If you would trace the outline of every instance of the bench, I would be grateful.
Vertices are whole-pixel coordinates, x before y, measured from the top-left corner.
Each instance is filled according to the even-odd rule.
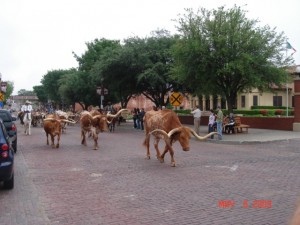
[[[248,128],[250,128],[250,126],[245,124],[242,124],[241,119],[240,117],[235,117],[235,126],[234,128],[236,133],[239,133],[237,132],[241,133],[243,132],[243,128],[248,134]]]

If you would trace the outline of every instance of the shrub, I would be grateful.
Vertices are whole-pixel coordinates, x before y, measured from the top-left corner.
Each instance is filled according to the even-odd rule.
[[[284,109],[287,107],[283,106],[251,106],[251,109]]]
[[[283,110],[279,109],[278,108],[275,112],[275,115],[282,115],[283,114]]]
[[[181,109],[179,110],[174,110],[174,112],[180,115],[191,115],[191,110],[190,109],[186,109],[186,110]]]
[[[259,111],[261,112],[260,113],[265,116],[268,114],[268,110],[264,109]]]

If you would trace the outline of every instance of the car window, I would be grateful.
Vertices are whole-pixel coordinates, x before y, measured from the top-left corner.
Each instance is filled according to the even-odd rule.
[[[3,124],[0,124],[1,128],[0,126],[0,143],[6,143],[6,139],[5,138],[7,134],[6,134],[4,129],[3,131]]]
[[[3,122],[10,122],[11,120],[7,114],[5,113],[1,113],[0,111],[0,118],[2,118]]]

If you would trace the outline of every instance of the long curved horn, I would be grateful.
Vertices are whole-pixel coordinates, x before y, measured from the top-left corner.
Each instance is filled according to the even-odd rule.
[[[156,129],[152,131],[147,135],[149,135],[153,134],[154,135],[153,133],[157,132],[163,135],[165,139],[169,139],[169,136],[164,130],[160,129]]]
[[[68,123],[72,123],[75,124],[77,122],[75,120],[71,119],[68,118]]]
[[[123,109],[119,110],[116,114],[107,114],[108,117],[110,117],[114,118],[119,116],[122,112],[126,111],[130,112],[129,111],[128,109]]]
[[[107,124],[111,124],[113,122],[106,119],[107,123]]]
[[[92,117],[93,120],[99,118],[100,119],[105,118],[108,124],[112,123],[110,122],[112,121],[107,120],[106,116],[108,115],[97,115]]]
[[[91,117],[93,118],[91,119],[95,119],[104,117],[104,115],[96,115]]]
[[[71,123],[75,124],[76,122],[75,121],[71,121],[66,119],[61,119],[60,121],[62,122]]]
[[[45,118],[47,119],[43,119],[43,121],[56,121],[56,119],[54,118]]]
[[[201,136],[196,133],[193,129],[189,128],[188,128],[195,137],[199,140],[204,140],[213,135],[218,134],[217,132],[212,132],[204,136]]]
[[[175,128],[170,131],[169,130],[168,136],[170,137],[176,132],[181,130],[181,127],[177,128]]]

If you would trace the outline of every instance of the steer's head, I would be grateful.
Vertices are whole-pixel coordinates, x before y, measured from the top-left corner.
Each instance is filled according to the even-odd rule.
[[[168,133],[172,142],[174,142],[178,140],[180,144],[182,147],[183,151],[189,151],[190,147],[189,146],[189,139],[191,138],[191,134],[189,129],[185,127],[182,127],[174,129]]]
[[[184,151],[189,151],[189,139],[191,138],[191,134],[195,136],[197,140],[205,140],[209,137],[213,135],[217,134],[217,132],[212,132],[204,136],[200,136],[192,129],[188,127],[184,127],[183,126],[172,129],[168,134],[167,132],[161,129],[155,129],[148,133],[147,135],[154,135],[158,139],[162,138],[165,139],[167,145],[170,145],[178,140]]]
[[[107,118],[105,115],[95,115],[97,116],[93,116],[93,125],[96,129],[98,133],[99,132],[108,131]]]

